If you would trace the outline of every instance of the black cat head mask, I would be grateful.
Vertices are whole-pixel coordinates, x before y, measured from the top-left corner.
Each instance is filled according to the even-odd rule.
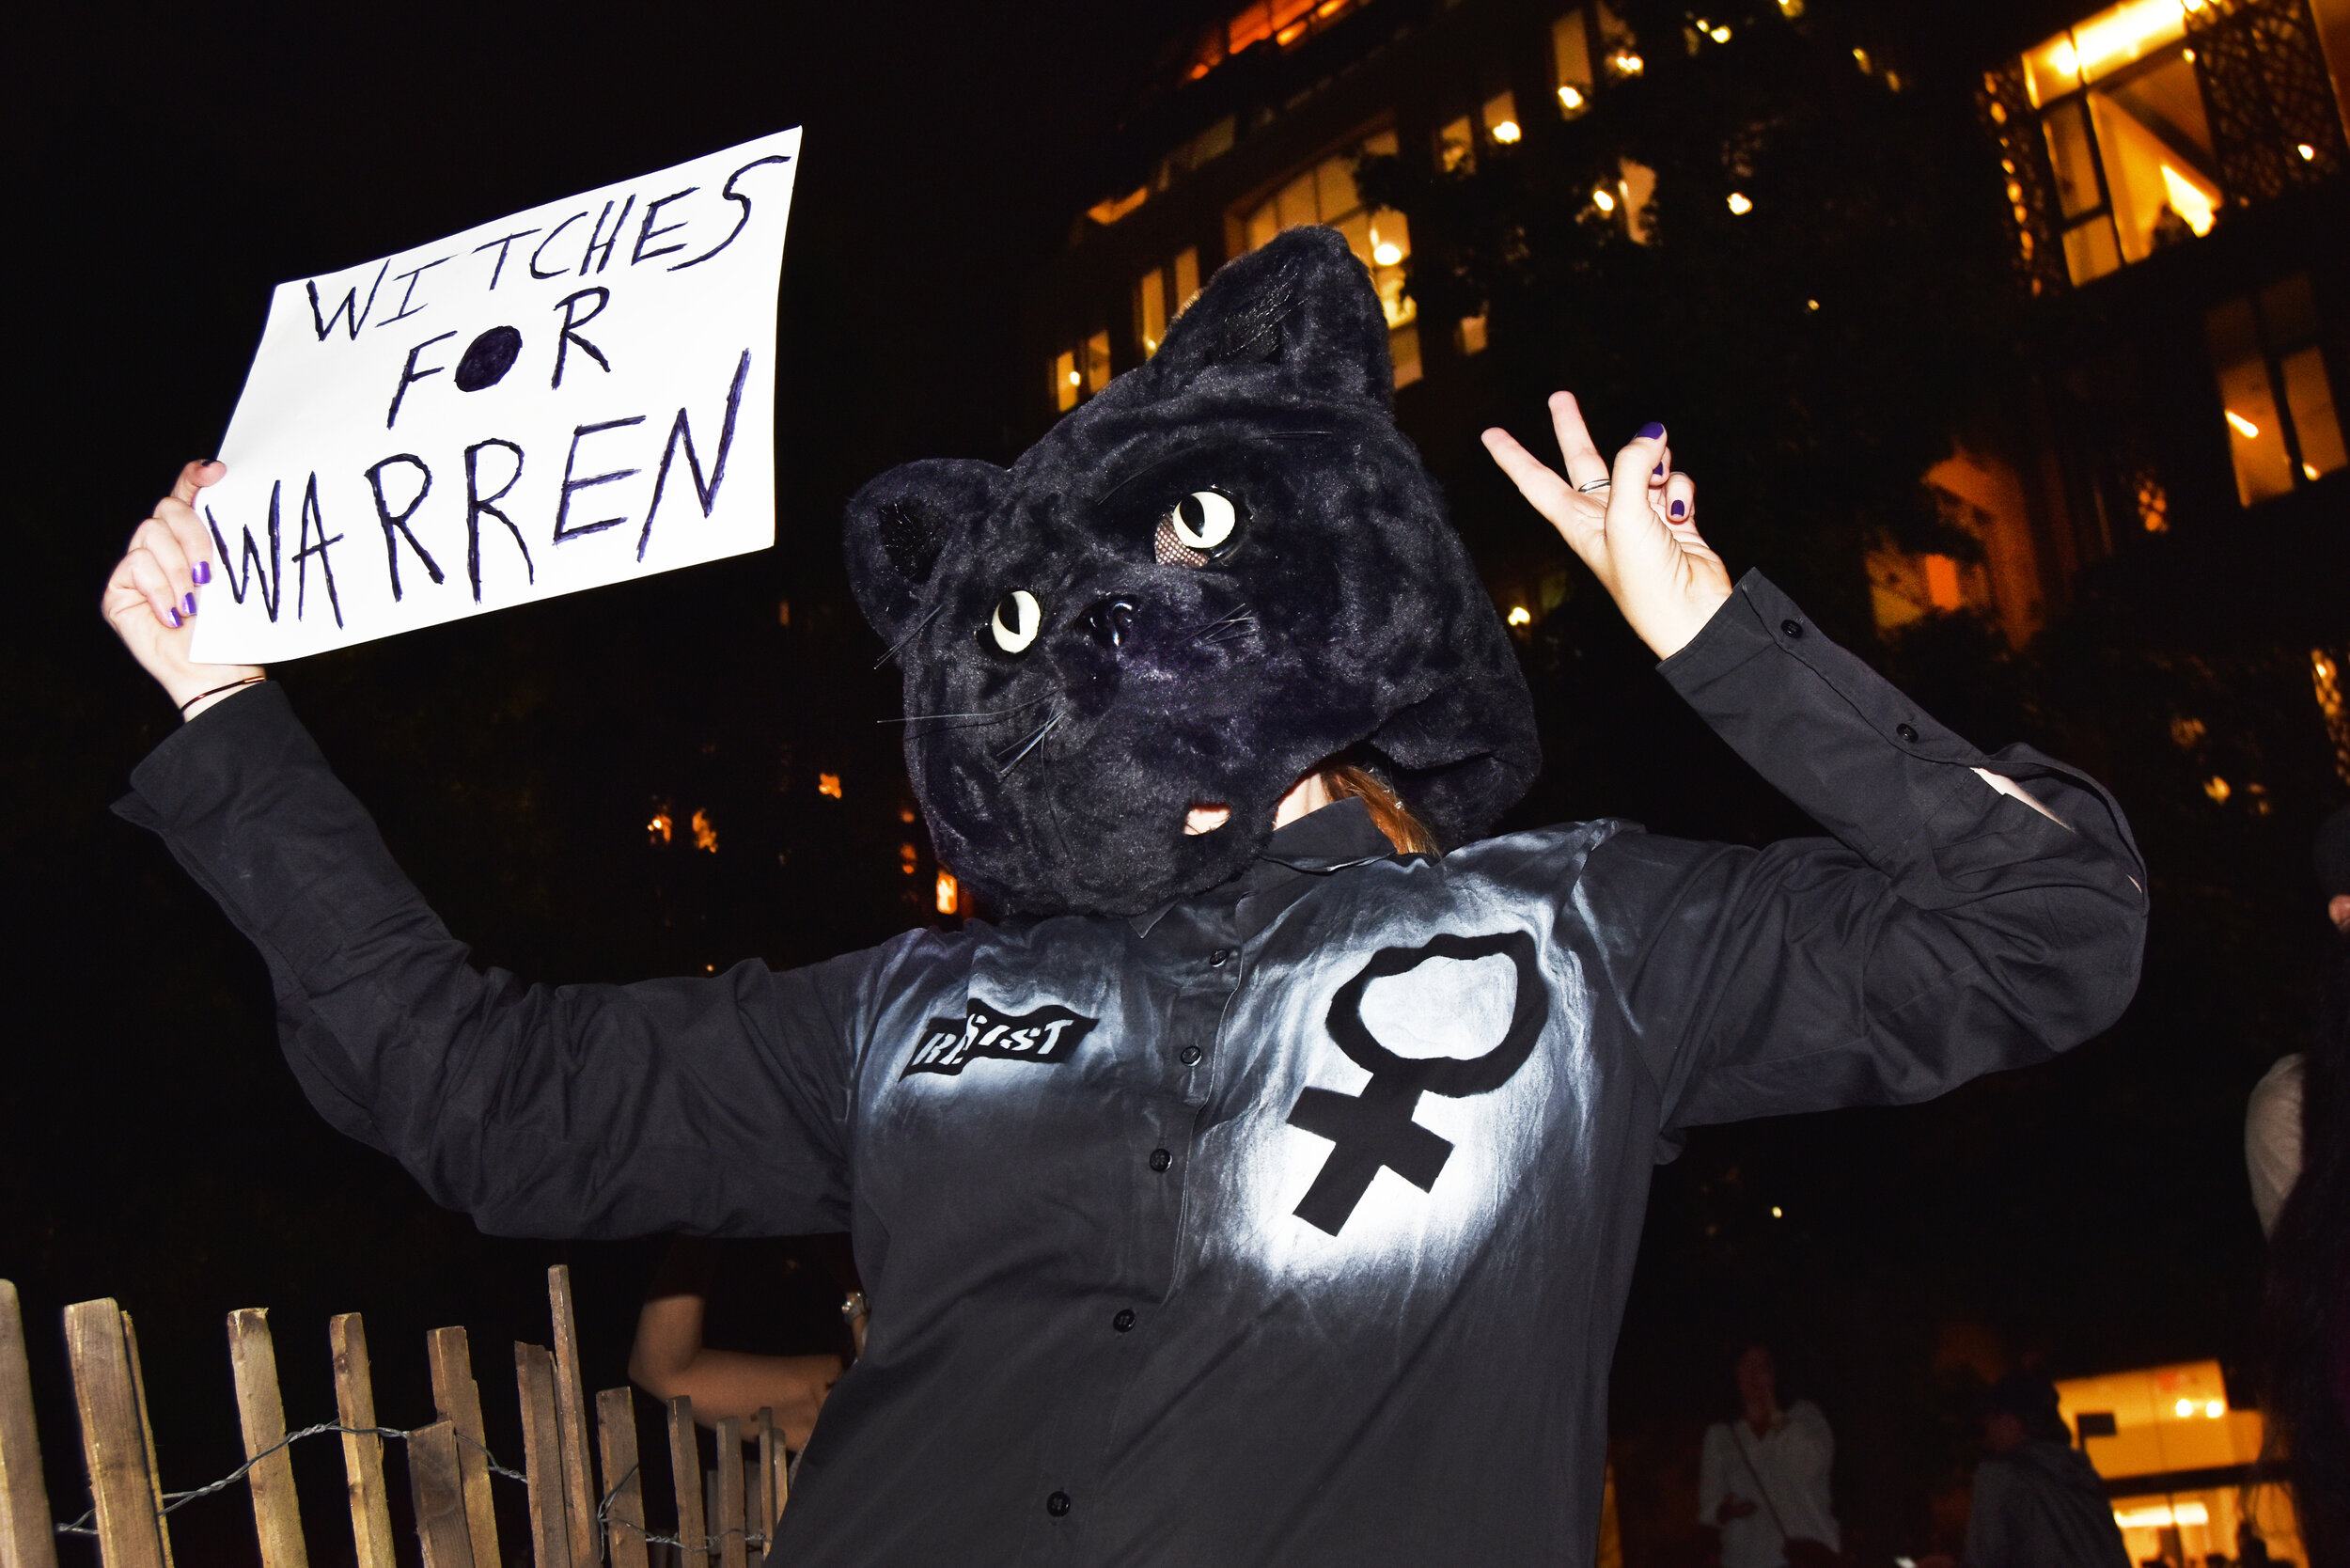
[[[1277,804],[1306,771],[1343,752],[1368,758],[1448,846],[1475,836],[1521,794],[1540,764],[1528,694],[1498,619],[1417,454],[1392,421],[1386,324],[1368,274],[1334,230],[1295,229],[1221,270],[1152,357],[1067,416],[1008,469],[971,461],[921,461],[882,475],[853,499],[847,520],[848,570],[862,608],[904,668],[907,766],[943,862],[1011,912],[1136,914],[1230,879],[1265,845]],[[1187,837],[1186,813],[1203,804],[1230,808],[1221,829]]]

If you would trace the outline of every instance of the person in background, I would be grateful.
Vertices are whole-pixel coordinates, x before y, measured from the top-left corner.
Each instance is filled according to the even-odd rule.
[[[824,1399],[845,1368],[838,1355],[765,1355],[713,1349],[702,1342],[708,1299],[716,1267],[716,1248],[707,1241],[682,1237],[676,1240],[655,1277],[640,1316],[627,1372],[633,1383],[663,1403],[681,1395],[691,1397],[697,1424],[712,1427],[726,1417],[739,1418],[745,1441],[758,1435],[760,1410],[771,1410],[787,1450],[804,1450]]]
[[[2264,1155],[2283,1168],[2290,1137],[2290,1167],[2278,1182],[2264,1307],[2267,1388],[2264,1410],[2270,1450],[2283,1461],[2311,1568],[2336,1568],[2350,1563],[2350,807],[2329,816],[2318,833],[2315,860],[2329,919],[2336,933],[2311,1049],[2298,1062],[2292,1103],[2264,1105],[2257,1090],[2248,1137],[2258,1197]]]
[[[1836,1560],[1841,1547],[1841,1529],[1831,1509],[1830,1478],[1835,1443],[1825,1418],[1812,1402],[1798,1399],[1783,1410],[1778,1403],[1775,1359],[1769,1347],[1755,1343],[1743,1350],[1734,1366],[1741,1413],[1707,1429],[1700,1460],[1700,1521],[1718,1533],[1720,1568],[1821,1568]]]
[[[2062,1419],[2055,1385],[2038,1373],[2018,1372],[1994,1385],[1985,1397],[1982,1428],[1986,1453],[1976,1471],[1964,1558],[1938,1556],[1920,1559],[1917,1568],[2132,1568],[2102,1480],[2086,1456],[2073,1446],[2071,1430]]]

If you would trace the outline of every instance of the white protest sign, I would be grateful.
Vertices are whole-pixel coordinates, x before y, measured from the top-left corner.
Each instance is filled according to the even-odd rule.
[[[769,546],[774,541],[774,368],[778,274],[802,133],[796,128],[332,274],[281,284],[220,452],[228,476],[197,497],[216,552],[191,652],[199,663],[268,663]]]

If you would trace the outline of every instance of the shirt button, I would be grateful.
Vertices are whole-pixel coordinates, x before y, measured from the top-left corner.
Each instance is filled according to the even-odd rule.
[[[1150,1168],[1155,1172],[1163,1172],[1169,1168],[1172,1161],[1171,1152],[1164,1148],[1152,1150],[1149,1157]]]
[[[1231,955],[1229,949],[1219,949],[1214,951],[1209,959],[1212,966],[1220,967],[1226,964]]]
[[[1058,1518],[1066,1515],[1071,1511],[1072,1500],[1066,1493],[1061,1491],[1054,1491],[1045,1501],[1045,1510],[1051,1517]]]
[[[1798,620],[1792,619],[1782,620],[1780,629],[1784,635],[1791,639],[1798,639],[1803,634],[1803,628]]]
[[[1904,743],[1914,744],[1919,741],[1919,731],[1908,723],[1902,723],[1896,726],[1896,734]]]
[[[1204,1053],[1196,1045],[1185,1045],[1179,1053],[1179,1060],[1186,1066],[1198,1064]]]
[[[1118,1332],[1122,1334],[1131,1330],[1136,1322],[1136,1313],[1130,1309],[1121,1309],[1115,1315],[1112,1321],[1112,1326]]]

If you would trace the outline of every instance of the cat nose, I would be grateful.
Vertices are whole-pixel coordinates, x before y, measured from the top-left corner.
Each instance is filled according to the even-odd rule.
[[[1094,639],[1112,650],[1120,647],[1132,627],[1138,607],[1130,600],[1120,597],[1103,600],[1092,606],[1080,618],[1080,623]]]

